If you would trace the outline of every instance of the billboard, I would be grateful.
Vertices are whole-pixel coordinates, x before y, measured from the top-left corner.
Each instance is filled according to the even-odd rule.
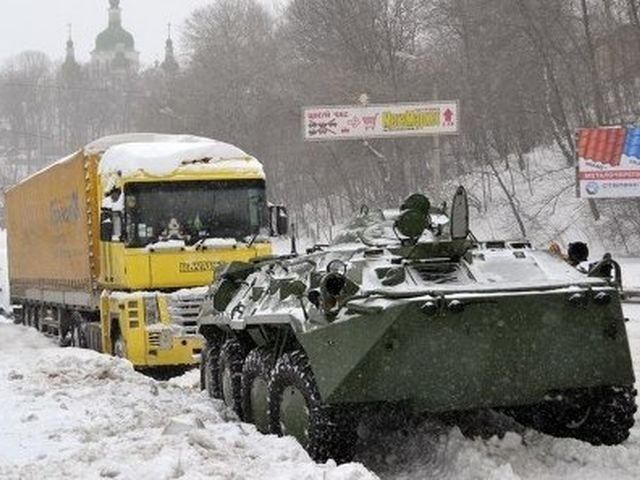
[[[640,127],[602,127],[578,130],[578,164],[577,169],[578,195],[583,198],[611,198],[640,197]]]
[[[441,101],[439,102],[430,102],[361,106],[328,106],[308,107],[304,109],[303,118],[304,139],[309,141],[353,140],[358,139],[412,137],[416,136],[458,134],[459,125],[459,107],[457,101]]]

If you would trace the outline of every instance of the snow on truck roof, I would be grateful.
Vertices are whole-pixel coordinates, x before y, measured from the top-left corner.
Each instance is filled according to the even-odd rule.
[[[116,174],[126,176],[142,171],[148,174],[161,176],[169,174],[180,168],[184,171],[210,171],[221,170],[242,173],[253,173],[264,177],[263,167],[260,162],[240,149],[232,145],[207,138],[182,135],[132,134],[106,137],[90,144],[84,149],[87,154],[104,152],[98,170],[103,176]]]
[[[149,133],[127,133],[102,137],[86,145],[83,150],[87,154],[103,154],[109,149],[115,146],[128,143],[161,143],[165,142],[174,143],[194,143],[211,142],[215,140],[209,138],[189,135],[176,135]]]

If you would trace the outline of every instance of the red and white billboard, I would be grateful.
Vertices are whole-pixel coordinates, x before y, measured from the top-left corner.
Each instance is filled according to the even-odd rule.
[[[374,138],[386,138],[409,137],[431,135],[446,135],[457,134],[459,129],[459,109],[457,101],[444,101],[440,102],[430,102],[359,106],[322,106],[305,108],[303,114],[304,140],[312,141],[348,140]]]
[[[579,196],[583,198],[609,198],[640,197],[640,128],[632,127],[601,127],[578,130],[578,162],[577,171],[579,191]]]

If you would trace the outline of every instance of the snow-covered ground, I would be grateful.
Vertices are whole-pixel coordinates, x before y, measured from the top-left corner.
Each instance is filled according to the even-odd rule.
[[[338,467],[334,464],[316,465],[293,439],[261,435],[250,425],[240,423],[218,402],[212,403],[196,387],[198,379],[196,371],[169,382],[158,382],[135,372],[128,362],[88,351],[59,348],[35,331],[3,321],[0,326],[0,479],[45,479],[169,479],[174,478],[197,479],[331,479],[358,480],[374,477],[363,466],[352,464]]]
[[[197,389],[198,375],[195,371],[168,382],[158,382],[133,371],[128,362],[84,350],[59,348],[33,330],[14,325],[3,319],[0,323],[0,479],[89,479],[96,478],[140,479],[201,478],[228,479],[363,479],[379,477],[391,479],[482,479],[503,480],[526,479],[640,479],[640,415],[629,440],[620,447],[595,447],[575,440],[554,438],[532,431],[509,433],[503,438],[469,440],[459,430],[430,422],[380,435],[361,448],[357,459],[370,469],[356,463],[340,466],[314,464],[294,439],[260,435],[252,425],[241,424],[220,402],[211,402]],[[626,305],[626,313],[631,319],[628,326],[637,375],[640,375],[640,305]]]

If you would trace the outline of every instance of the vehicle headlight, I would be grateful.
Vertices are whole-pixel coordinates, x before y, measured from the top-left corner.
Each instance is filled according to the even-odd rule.
[[[160,320],[159,310],[156,296],[149,297],[145,297],[144,301],[145,309],[145,317],[147,325],[157,324]]]

